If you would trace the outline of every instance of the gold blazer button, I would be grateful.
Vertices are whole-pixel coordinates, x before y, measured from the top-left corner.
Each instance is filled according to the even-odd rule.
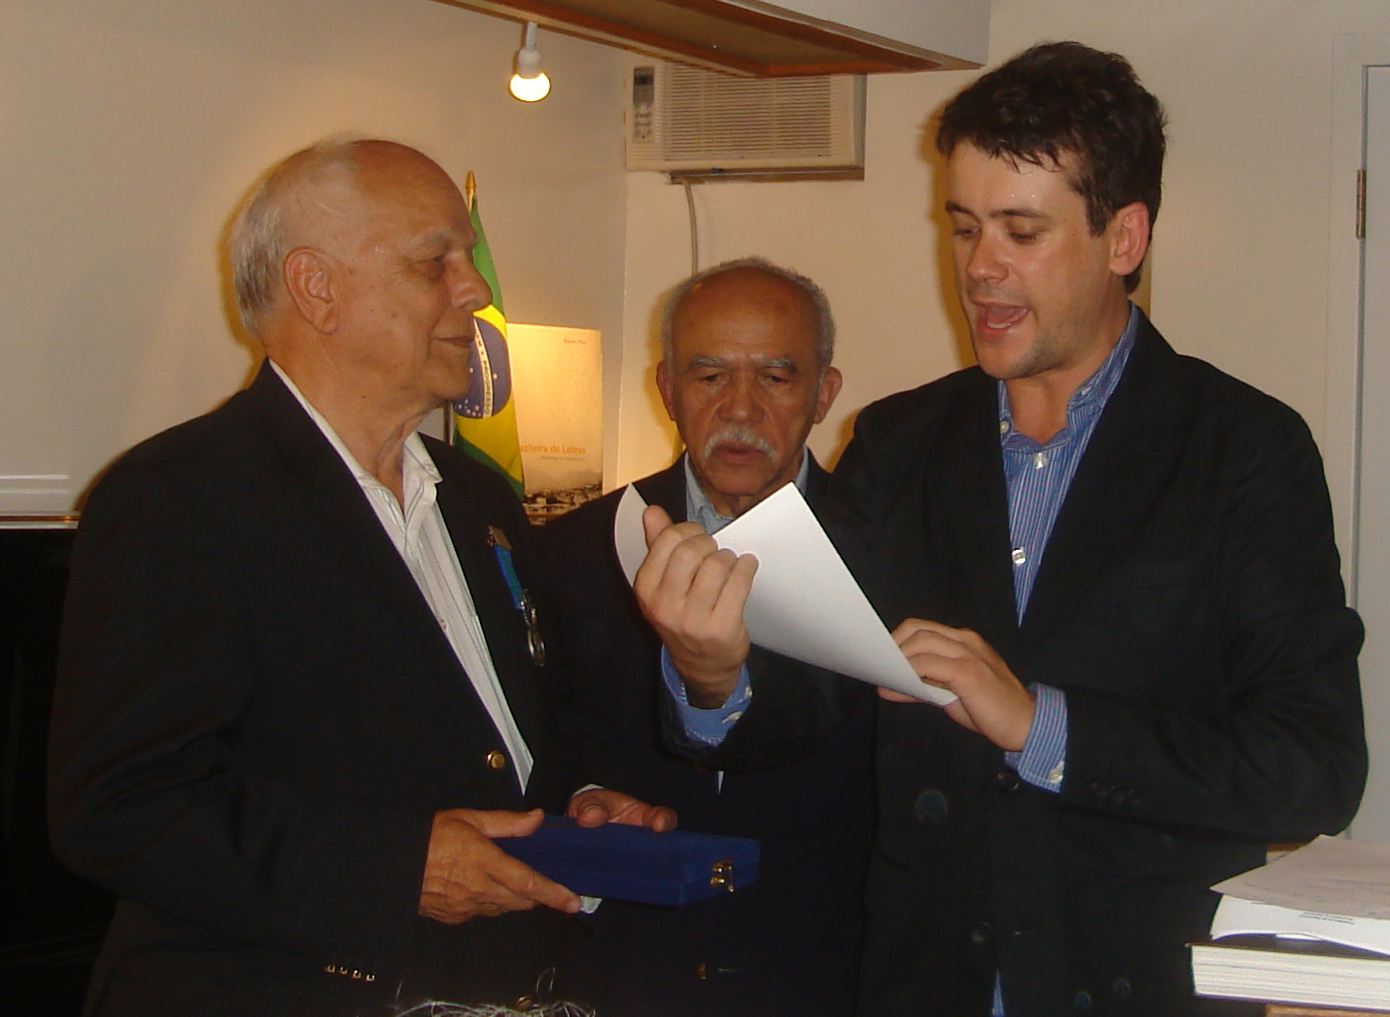
[[[492,750],[487,755],[485,761],[488,768],[495,771],[504,769],[507,764],[507,758],[503,752],[496,750]]]

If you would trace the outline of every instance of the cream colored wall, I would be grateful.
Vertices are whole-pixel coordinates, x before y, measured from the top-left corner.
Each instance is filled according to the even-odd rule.
[[[426,149],[458,178],[473,168],[509,314],[517,320],[598,328],[614,343],[610,433],[616,433],[617,373],[622,316],[625,193],[620,108],[623,56],[614,50],[562,36],[542,35],[543,56],[556,85],[550,99],[531,107],[512,100],[505,90],[520,25],[424,0],[5,0],[0,16],[0,293],[5,333],[0,342],[0,503],[38,509],[63,508],[71,495],[21,496],[14,474],[67,473],[76,490],[114,453],[155,431],[214,406],[244,381],[254,361],[250,348],[233,340],[218,275],[217,237],[240,194],[269,163],[325,134],[344,130],[395,137]]]
[[[111,454],[151,432],[214,405],[248,373],[253,357],[229,336],[213,242],[240,192],[267,163],[317,136],[343,128],[390,135],[425,146],[455,173],[476,169],[510,315],[519,320],[600,328],[605,336],[609,484],[660,468],[675,447],[649,380],[653,359],[650,322],[660,294],[690,269],[684,193],[655,174],[624,174],[619,146],[624,53],[562,36],[543,36],[543,49],[558,86],[546,103],[526,108],[501,92],[519,26],[425,0],[239,0],[234,5],[203,0],[8,0],[0,14],[0,303],[8,332],[0,344],[0,501],[13,505],[11,474],[66,472],[78,488]],[[1173,0],[1158,7],[1138,0],[994,0],[990,52],[996,62],[1036,39],[1072,37],[1125,52],[1169,107],[1173,122],[1167,198],[1159,225],[1153,305],[1156,320],[1180,349],[1200,354],[1293,404],[1322,435],[1327,302],[1331,40],[1335,34],[1390,32],[1390,8],[1378,0]],[[965,360],[953,298],[945,295],[931,170],[919,151],[927,119],[973,72],[874,77],[870,82],[866,180],[860,183],[720,184],[697,188],[703,263],[758,252],[801,269],[825,284],[839,315],[846,386],[836,410],[812,441],[819,454],[834,459],[853,411],[872,399],[952,370]]]
[[[1158,224],[1152,295],[1154,320],[1179,350],[1199,355],[1295,406],[1319,437],[1323,435],[1329,231],[1332,38],[1337,34],[1390,32],[1390,6],[1376,0],[1174,0],[1158,5],[1140,0],[993,0],[990,53],[994,64],[1038,40],[1072,38],[1125,53],[1170,110],[1171,138],[1164,205]],[[755,252],[792,265],[823,283],[842,327],[838,358],[847,382],[833,417],[812,439],[822,456],[840,448],[847,416],[870,400],[943,374],[965,362],[953,297],[944,296],[932,171],[918,150],[926,120],[974,71],[874,77],[869,83],[866,180],[858,183],[708,185],[698,189],[702,264]],[[667,462],[672,446],[646,382],[653,362],[646,325],[659,295],[690,268],[684,196],[653,173],[630,177],[625,352],[618,475],[629,480]],[[1351,200],[1351,181],[1342,181],[1336,200]]]

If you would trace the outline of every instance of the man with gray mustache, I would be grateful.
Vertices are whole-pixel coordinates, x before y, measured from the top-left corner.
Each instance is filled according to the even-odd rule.
[[[618,492],[549,523],[538,542],[555,587],[549,605],[568,649],[557,678],[583,736],[602,742],[608,757],[623,760],[630,789],[676,807],[684,829],[757,838],[763,851],[758,882],[731,895],[678,909],[657,909],[608,901],[593,917],[595,961],[581,969],[621,973],[621,984],[595,985],[593,1000],[606,1017],[715,1017],[787,1013],[823,1017],[851,1014],[862,925],[861,885],[872,827],[872,711],[867,703],[833,741],[797,764],[757,774],[723,775],[674,758],[663,745],[658,726],[660,642],[642,617],[613,551],[612,528]],[[699,273],[677,286],[666,303],[662,325],[663,358],[656,370],[657,386],[687,450],[670,468],[635,483],[645,500],[714,531],[792,481],[815,505],[827,477],[803,444],[811,427],[824,418],[841,386],[840,374],[831,364],[835,328],[826,297],[810,280],[761,259],[740,259]]]

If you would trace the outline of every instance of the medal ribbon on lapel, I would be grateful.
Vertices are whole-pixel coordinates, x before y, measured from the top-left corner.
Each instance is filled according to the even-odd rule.
[[[528,649],[535,665],[543,666],[545,662],[545,646],[539,630],[538,617],[534,603],[528,592],[521,585],[514,566],[512,548],[504,532],[495,526],[488,526],[488,543],[492,547],[516,608],[521,614],[526,625]]]

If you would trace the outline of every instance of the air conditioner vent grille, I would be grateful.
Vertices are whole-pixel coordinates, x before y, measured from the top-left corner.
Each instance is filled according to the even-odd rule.
[[[752,159],[772,156],[826,158],[833,154],[835,131],[830,78],[824,77],[769,79],[750,79],[673,66],[667,80],[666,99],[669,118],[663,153],[667,159],[680,160],[694,157]]]
[[[675,173],[716,176],[725,173],[749,174],[767,170],[789,176],[855,169],[862,174],[864,86],[862,77],[828,77],[744,78],[676,64],[642,65],[633,68],[633,89],[628,114],[627,166],[632,169],[656,169]]]

